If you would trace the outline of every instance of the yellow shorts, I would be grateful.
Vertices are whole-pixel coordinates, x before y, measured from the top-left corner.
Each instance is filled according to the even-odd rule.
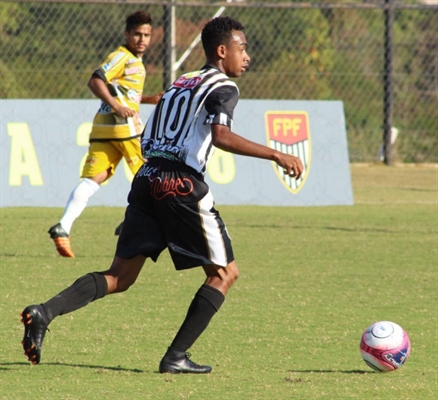
[[[108,179],[114,174],[117,167],[122,158],[124,157],[132,173],[135,175],[138,170],[141,166],[143,162],[139,138],[134,138],[134,139],[122,141],[95,142],[91,142],[89,148],[87,157],[81,173],[81,178],[91,178],[104,171],[108,171]]]

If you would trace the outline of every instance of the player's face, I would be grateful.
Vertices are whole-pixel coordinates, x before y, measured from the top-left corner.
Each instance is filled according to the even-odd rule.
[[[225,55],[222,61],[222,65],[225,70],[226,75],[230,77],[239,77],[248,67],[250,60],[250,58],[246,50],[247,45],[245,35],[240,31],[233,31],[232,38],[226,47],[225,51]]]
[[[131,52],[135,54],[140,58],[146,50],[150,43],[151,38],[152,28],[148,23],[144,25],[140,25],[130,31],[126,31],[125,34],[126,44],[128,48]]]

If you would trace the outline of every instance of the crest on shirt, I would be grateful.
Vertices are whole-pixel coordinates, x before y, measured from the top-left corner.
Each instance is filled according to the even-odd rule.
[[[309,173],[311,158],[311,139],[308,115],[305,111],[267,111],[265,114],[265,122],[268,146],[276,150],[299,157],[304,165],[304,172],[299,180],[290,177],[284,173],[283,168],[279,167],[276,163],[272,163],[277,176],[285,187],[294,194],[298,193],[304,185]]]

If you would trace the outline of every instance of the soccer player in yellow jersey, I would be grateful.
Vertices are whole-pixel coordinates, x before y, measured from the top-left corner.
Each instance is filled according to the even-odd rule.
[[[158,93],[153,96],[147,96],[143,94],[143,89],[146,73],[142,57],[150,43],[152,30],[152,20],[150,14],[144,11],[138,11],[128,16],[126,20],[125,37],[126,43],[110,54],[98,69],[94,71],[87,85],[94,95],[101,99],[101,105],[94,118],[90,139],[90,144],[86,161],[81,174],[82,180],[70,195],[61,220],[48,231],[60,255],[66,257],[74,257],[70,242],[70,232],[73,224],[85,208],[89,199],[96,193],[102,183],[111,177],[123,156],[134,175],[143,163],[139,139],[144,126],[139,116],[139,109],[140,103],[157,104],[163,93]]]

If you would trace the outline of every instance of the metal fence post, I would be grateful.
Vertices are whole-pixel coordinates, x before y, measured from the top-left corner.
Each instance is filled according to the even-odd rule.
[[[392,160],[392,151],[391,134],[393,110],[393,78],[392,74],[393,62],[393,29],[394,13],[393,0],[385,0],[384,16],[385,22],[384,53],[384,75],[383,79],[384,87],[384,112],[383,129],[384,127],[383,143],[384,163],[391,166]]]
[[[176,60],[176,46],[175,23],[175,0],[171,0],[164,6],[163,19],[163,90],[165,90],[172,84],[175,79],[175,72],[173,67]]]

